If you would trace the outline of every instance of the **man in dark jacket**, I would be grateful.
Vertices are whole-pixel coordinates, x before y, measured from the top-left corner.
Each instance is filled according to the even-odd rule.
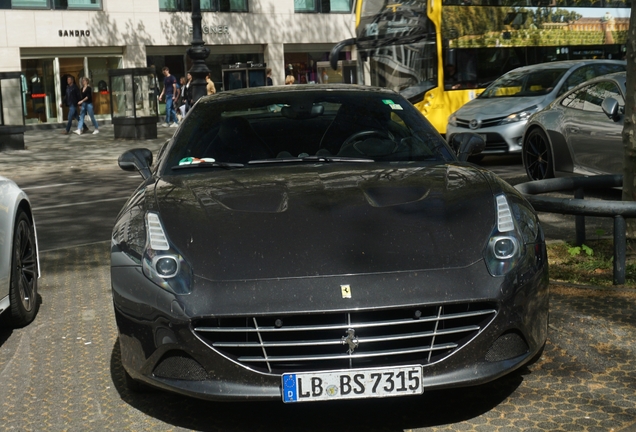
[[[79,120],[77,106],[78,108],[78,103],[81,98],[81,94],[79,89],[75,83],[74,78],[70,74],[67,78],[67,84],[65,96],[65,104],[69,107],[68,120],[67,122],[65,134],[69,134],[72,124],[72,120],[75,118]],[[62,104],[59,106],[62,107]]]

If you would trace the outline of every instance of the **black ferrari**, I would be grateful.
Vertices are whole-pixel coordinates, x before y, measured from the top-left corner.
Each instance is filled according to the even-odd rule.
[[[548,313],[548,270],[544,238],[535,211],[518,192],[491,172],[464,161],[485,146],[478,135],[460,133],[449,146],[412,104],[393,91],[365,87],[309,85],[255,88],[224,92],[199,100],[155,159],[149,150],[135,149],[123,154],[118,161],[124,170],[138,170],[145,179],[119,213],[112,235],[112,290],[122,361],[130,388],[149,386],[206,399],[229,400],[277,399],[287,403],[311,401],[417,395],[429,390],[486,383],[537,359],[546,341]]]

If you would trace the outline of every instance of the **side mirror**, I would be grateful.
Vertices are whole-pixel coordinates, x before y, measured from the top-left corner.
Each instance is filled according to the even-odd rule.
[[[143,148],[135,148],[137,149],[132,149],[125,152],[118,158],[118,164],[120,168],[126,171],[138,171],[145,180],[151,177],[150,167],[152,166],[153,160],[153,156],[150,150]]]
[[[453,149],[456,153],[459,160],[462,161],[467,161],[470,156],[480,154],[485,149],[486,143],[482,136],[475,133],[466,132],[453,135],[450,144]]]
[[[619,104],[617,100],[611,97],[603,99],[601,107],[603,111],[608,117],[610,119],[616,122],[620,119],[619,108]]]

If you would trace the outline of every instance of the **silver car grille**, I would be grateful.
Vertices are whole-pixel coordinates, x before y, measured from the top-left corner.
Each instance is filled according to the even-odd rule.
[[[193,331],[205,343],[226,357],[258,371],[273,373],[296,372],[350,368],[377,367],[416,363],[429,364],[443,359],[468,342],[496,316],[496,310],[494,304],[482,303],[461,304],[415,307],[406,309],[339,313],[313,313],[315,314],[203,319],[193,322]]]
[[[471,119],[456,119],[456,123],[457,127],[475,130],[497,126],[499,125],[501,121],[507,117],[502,117],[498,118],[493,118],[480,121],[475,129],[470,128]]]

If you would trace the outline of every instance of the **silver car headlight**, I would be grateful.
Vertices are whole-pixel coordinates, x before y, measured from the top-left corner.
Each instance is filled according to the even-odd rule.
[[[529,117],[533,114],[538,111],[538,106],[534,105],[522,111],[515,113],[511,114],[502,120],[501,124],[505,124],[518,122],[523,121],[527,121]]]
[[[505,194],[500,194],[495,197],[497,223],[487,245],[485,255],[485,260],[489,271],[492,276],[503,276],[516,266],[521,257],[522,251],[522,236],[518,231],[512,211]]]
[[[191,292],[193,277],[191,268],[185,259],[171,245],[163,227],[159,215],[154,212],[147,212],[145,220],[146,226],[146,243],[142,260],[142,264],[144,275],[153,282],[162,288],[177,294],[187,294]]]

